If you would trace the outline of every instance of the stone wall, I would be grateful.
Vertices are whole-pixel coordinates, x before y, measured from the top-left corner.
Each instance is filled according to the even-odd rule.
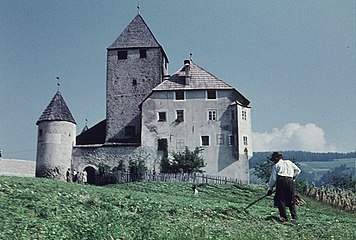
[[[126,167],[128,167],[129,160],[135,161],[140,159],[144,160],[148,171],[158,170],[161,158],[161,156],[157,150],[152,148],[144,148],[140,146],[128,146],[112,144],[113,145],[95,145],[79,146],[75,146],[73,150],[72,161],[72,168],[78,170],[76,171],[82,172],[86,167],[90,166],[96,169],[99,165],[101,163],[108,165],[112,167],[118,166],[120,160],[123,160]]]
[[[141,131],[141,114],[139,105],[144,98],[148,96],[152,89],[162,81],[165,67],[163,53],[161,48],[147,48],[147,58],[140,58],[139,49],[128,49],[127,59],[118,59],[118,50],[109,50],[107,54],[107,123],[106,142],[129,142],[140,143]],[[128,136],[125,132],[125,126],[135,126],[135,132],[134,136]]]

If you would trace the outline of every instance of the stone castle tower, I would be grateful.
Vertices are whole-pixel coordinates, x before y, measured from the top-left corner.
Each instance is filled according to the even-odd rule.
[[[52,100],[42,114],[36,124],[38,127],[37,154],[36,159],[36,171],[35,173],[36,177],[40,177],[60,179],[65,179],[65,175],[68,168],[71,168],[72,151],[75,144],[76,130],[76,123],[59,90],[58,90]]]
[[[128,143],[141,144],[141,113],[139,105],[146,98],[153,88],[162,82],[164,76],[168,71],[168,59],[163,49],[154,36],[140,14],[138,13],[116,40],[107,49],[107,76],[106,95],[107,99],[106,108],[106,133],[105,142]]]

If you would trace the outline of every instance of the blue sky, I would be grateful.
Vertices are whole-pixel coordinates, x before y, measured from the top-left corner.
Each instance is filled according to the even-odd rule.
[[[252,1],[237,0],[211,1],[140,0],[141,14],[168,56],[170,74],[174,73],[192,53],[194,62],[236,88],[251,101],[254,151],[292,150],[349,152],[356,150],[356,115],[355,0],[331,1],[326,0],[294,1]],[[37,120],[56,92],[56,76],[60,77],[61,91],[77,123],[77,132],[81,131],[87,118],[89,128],[105,118],[106,48],[115,40],[137,13],[137,0],[93,0],[89,1],[53,0],[22,1],[18,0],[2,0],[0,4],[0,147],[5,158],[36,159]]]

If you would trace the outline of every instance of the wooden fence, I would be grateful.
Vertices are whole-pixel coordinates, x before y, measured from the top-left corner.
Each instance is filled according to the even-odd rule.
[[[220,176],[215,176],[198,173],[178,173],[174,174],[162,173],[155,173],[147,172],[139,176],[133,176],[128,172],[119,171],[108,175],[99,177],[99,179],[96,179],[99,184],[101,183],[105,184],[110,183],[124,183],[137,181],[146,182],[182,182],[196,184],[208,183],[211,184],[247,184],[247,181],[242,181],[235,178],[224,177]]]

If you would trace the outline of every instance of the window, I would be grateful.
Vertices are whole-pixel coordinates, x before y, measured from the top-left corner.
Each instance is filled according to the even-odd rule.
[[[125,126],[125,136],[134,136],[135,134],[135,126]]]
[[[224,134],[217,134],[217,144],[220,145],[224,145]]]
[[[185,91],[179,90],[177,91],[175,91],[175,100],[184,100],[185,99],[184,92]]]
[[[247,112],[246,111],[242,111],[242,120],[247,120]]]
[[[229,145],[235,145],[235,136],[233,135],[229,135],[228,141],[229,139]]]
[[[42,136],[43,132],[43,130],[41,129],[39,129],[39,134],[38,132],[39,136]]]
[[[134,79],[133,78],[132,83],[133,86],[137,85],[137,81],[138,80]]]
[[[247,136],[243,136],[243,143],[244,145],[248,145],[248,140]]]
[[[176,148],[179,149],[184,149],[185,147],[185,140],[183,139],[176,139]]]
[[[184,110],[176,110],[176,121],[179,122],[183,122],[184,120]]]
[[[209,136],[201,136],[201,145],[204,146],[209,146]]]
[[[146,58],[147,57],[147,53],[146,49],[141,49],[139,50],[140,56],[140,58]]]
[[[208,120],[211,121],[217,121],[217,110],[215,109],[209,109],[208,112]]]
[[[216,90],[207,90],[207,99],[216,99]]]
[[[166,122],[166,112],[158,112],[158,121],[161,122]]]
[[[165,138],[161,138],[163,139],[158,139],[158,150],[167,150],[168,144],[167,139]]]
[[[119,50],[118,53],[118,57],[119,61],[121,59],[127,59],[128,52],[126,51],[128,50]]]

